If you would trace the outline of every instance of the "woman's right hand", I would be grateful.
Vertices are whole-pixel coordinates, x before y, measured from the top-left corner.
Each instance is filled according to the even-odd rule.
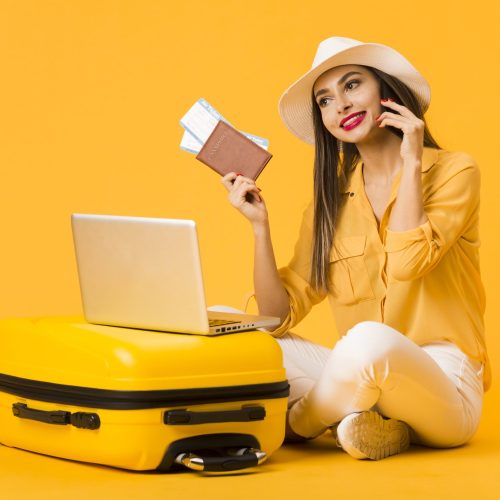
[[[261,194],[261,190],[257,187],[254,180],[237,173],[233,172],[227,174],[222,178],[222,182],[228,191],[228,198],[233,207],[237,209],[253,224],[257,224],[267,222],[268,218],[267,209],[263,198]]]
[[[289,311],[289,297],[279,276],[272,245],[266,205],[260,191],[253,179],[231,172],[221,179],[229,194],[228,198],[231,204],[241,212],[252,223],[255,239],[254,272],[254,288],[260,314],[279,317],[283,323]]]

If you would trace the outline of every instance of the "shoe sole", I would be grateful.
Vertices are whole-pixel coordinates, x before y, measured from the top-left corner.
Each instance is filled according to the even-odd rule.
[[[410,445],[409,430],[407,424],[394,419],[384,419],[379,413],[372,411],[367,411],[359,414],[346,422],[344,426],[340,422],[337,432],[337,438],[343,449],[348,452],[353,449],[356,456],[358,451],[368,458],[374,460],[379,460],[406,450]]]

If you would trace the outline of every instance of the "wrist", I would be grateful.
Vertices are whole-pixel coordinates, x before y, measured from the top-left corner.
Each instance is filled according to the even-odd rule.
[[[403,163],[403,171],[415,172],[421,172],[422,164],[422,162],[417,160],[412,160]]]
[[[264,235],[268,235],[270,232],[269,222],[267,218],[265,220],[253,222],[252,227],[255,237],[263,236]]]

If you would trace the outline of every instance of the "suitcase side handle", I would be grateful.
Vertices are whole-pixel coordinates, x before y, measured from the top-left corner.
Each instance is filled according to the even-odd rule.
[[[164,423],[167,425],[195,425],[209,423],[242,422],[257,421],[264,420],[266,415],[266,411],[264,407],[255,405],[244,406],[238,410],[215,411],[197,412],[185,410],[170,410],[165,412],[164,417]]]
[[[21,403],[14,403],[12,406],[13,415],[22,419],[27,419],[54,425],[72,425],[79,428],[94,430],[98,429],[100,426],[100,419],[98,414],[94,413],[78,412],[72,413],[68,411],[57,410],[52,411],[39,410],[27,407],[27,404]]]
[[[261,450],[252,448],[240,448],[242,449],[227,450],[226,455],[218,456],[208,456],[204,457],[200,454],[188,453],[181,453],[175,459],[176,463],[196,471],[213,472],[225,472],[239,470],[254,467],[264,462],[267,458],[266,453]]]

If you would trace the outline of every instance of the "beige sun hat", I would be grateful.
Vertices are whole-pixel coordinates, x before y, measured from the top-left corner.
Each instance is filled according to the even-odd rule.
[[[430,101],[430,87],[425,79],[407,59],[391,47],[375,43],[365,43],[353,39],[341,37],[332,37],[320,42],[311,69],[295,82],[284,92],[279,101],[279,113],[288,129],[298,137],[308,143],[314,144],[314,132],[312,114],[311,92],[316,79],[327,70],[340,65],[353,64],[371,66],[399,79],[413,91],[424,112],[428,109]]]

